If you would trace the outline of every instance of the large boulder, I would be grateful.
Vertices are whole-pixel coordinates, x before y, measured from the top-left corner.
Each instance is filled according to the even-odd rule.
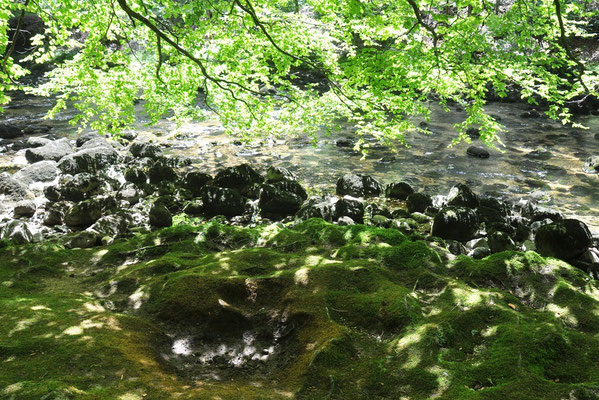
[[[144,142],[134,142],[129,149],[129,151],[134,157],[143,158],[149,158],[155,160],[161,158],[163,154],[161,149],[155,144]]]
[[[161,160],[154,162],[148,171],[149,180],[151,184],[159,184],[164,181],[169,182],[176,182],[178,179],[177,173],[175,172],[174,168],[169,165],[165,162]]]
[[[432,227],[432,234],[441,238],[462,241],[464,242],[473,239],[478,229],[478,219],[476,213],[471,209],[463,207],[445,207],[435,216]]]
[[[64,217],[64,223],[70,227],[84,227],[86,228],[90,226],[102,217],[104,207],[101,200],[93,199],[89,199],[76,204],[67,211]]]
[[[65,180],[59,187],[60,198],[70,201],[80,201],[90,197],[99,192],[99,188],[103,185],[104,181],[96,175],[88,173],[81,173],[75,175],[71,178]]]
[[[0,123],[0,139],[13,139],[22,136],[23,134],[22,130],[18,127],[14,125],[7,123]]]
[[[47,161],[41,161],[27,166],[13,175],[15,179],[28,185],[35,182],[50,182],[57,178],[59,172],[55,161],[45,160]]]
[[[395,182],[397,183],[392,183],[387,186],[385,191],[386,197],[401,200],[407,200],[408,196],[414,193],[413,189],[408,183],[402,182]]]
[[[80,248],[90,248],[99,245],[99,237],[97,233],[92,231],[85,230],[85,231],[78,232],[64,238],[63,241],[64,246],[69,249]]]
[[[337,181],[336,188],[336,194],[340,196],[365,197],[363,198],[380,196],[383,191],[383,187],[377,180],[372,177],[365,175],[346,174]]]
[[[508,233],[501,231],[495,231],[490,233],[488,237],[488,241],[489,247],[492,253],[496,253],[509,250],[515,250],[516,248],[515,243]]]
[[[471,189],[467,186],[463,184],[457,184],[451,188],[449,193],[447,197],[447,204],[450,206],[474,208],[478,207],[479,203],[479,200],[477,195],[473,193]]]
[[[68,139],[58,139],[40,147],[32,148],[26,150],[25,155],[26,159],[31,163],[35,163],[39,161],[49,160],[54,161],[58,161],[69,154],[73,153],[73,150],[68,140]]]
[[[27,187],[24,183],[13,178],[10,174],[5,172],[0,174],[0,194],[5,195],[9,199],[14,201],[18,201],[26,199],[30,199],[35,198],[33,194]]]
[[[294,215],[300,208],[305,198],[303,198],[292,191],[286,189],[279,184],[285,182],[280,182],[273,184],[264,184],[261,189],[259,200],[259,206],[262,214],[264,215],[276,217]]]
[[[432,197],[424,193],[413,193],[406,197],[406,204],[408,212],[411,213],[417,212],[422,213],[429,207],[433,205]]]
[[[235,189],[242,194],[247,194],[252,186],[263,182],[263,177],[248,164],[243,164],[234,167],[230,167],[222,169],[219,171],[214,179],[214,185],[223,188]]]
[[[14,208],[13,213],[15,218],[24,217],[31,217],[35,214],[36,210],[36,203],[32,200],[22,200],[17,203]]]
[[[0,238],[5,239],[9,239],[18,244],[22,244],[41,241],[42,237],[41,232],[35,228],[33,224],[26,222],[16,221],[12,221],[3,228],[1,233]]]
[[[147,175],[142,169],[138,168],[129,168],[124,172],[124,177],[127,182],[130,182],[139,186],[146,184],[148,180],[148,176]]]
[[[333,217],[335,207],[335,203],[334,199],[330,197],[328,198],[313,197],[308,200],[300,209],[296,214],[296,217],[300,220],[306,220],[312,218],[321,218],[326,221],[331,221]]]
[[[283,181],[294,181],[298,178],[286,168],[272,166],[267,169],[266,174],[266,182],[271,184]]]
[[[241,215],[245,212],[245,200],[237,190],[229,188],[218,187],[210,185],[206,185],[201,192],[201,200],[202,198],[204,212],[209,216],[222,215],[229,217]]]
[[[355,222],[361,224],[364,222],[364,213],[365,209],[364,204],[361,200],[345,197],[339,200],[335,205],[334,217],[336,221],[343,217],[347,217],[351,218]]]
[[[540,227],[537,232],[535,238],[535,243],[537,250],[541,255],[553,257],[565,260],[570,260],[579,256],[585,252],[592,245],[592,236],[587,226],[581,221],[573,219],[564,219]]]
[[[183,180],[183,186],[190,191],[193,195],[195,197],[199,196],[203,187],[208,184],[212,181],[212,177],[205,173],[198,171],[189,171],[185,176]]]
[[[168,208],[161,204],[154,204],[150,210],[149,215],[149,221],[151,226],[156,227],[168,227],[172,225],[172,215]]]
[[[92,148],[83,149],[62,158],[58,165],[59,169],[64,173],[71,174],[73,175],[78,173],[87,172],[94,173],[117,163],[119,157],[117,152],[114,148],[106,146],[100,146]]]

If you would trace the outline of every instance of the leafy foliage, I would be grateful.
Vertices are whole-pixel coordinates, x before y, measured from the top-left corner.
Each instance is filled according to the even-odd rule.
[[[583,65],[569,45],[569,38],[589,35],[582,29],[587,18],[598,15],[591,0],[542,0],[531,2],[520,0],[400,0],[292,0],[20,0],[0,0],[0,52],[5,54],[2,64],[0,102],[7,103],[6,91],[16,88],[16,80],[27,73],[21,65],[33,62],[54,64],[43,85],[26,89],[36,94],[56,95],[57,101],[51,115],[71,104],[81,111],[74,122],[113,134],[135,121],[134,103],[141,99],[152,123],[165,116],[179,121],[206,118],[217,114],[229,132],[248,139],[254,136],[306,134],[314,137],[323,126],[336,127],[344,119],[357,128],[358,146],[368,147],[364,137],[369,134],[392,146],[405,142],[405,133],[422,130],[414,124],[414,115],[428,117],[430,99],[446,107],[451,101],[460,103],[468,113],[465,122],[456,126],[459,140],[468,140],[465,131],[469,126],[480,126],[483,142],[496,144],[501,125],[484,111],[489,92],[505,97],[511,84],[518,88],[526,100],[550,104],[548,116],[570,122],[566,101],[582,94],[595,93],[596,71]],[[8,21],[12,14],[17,18],[22,11],[38,14],[45,22],[45,32],[32,38],[35,49],[17,63],[11,44]]]

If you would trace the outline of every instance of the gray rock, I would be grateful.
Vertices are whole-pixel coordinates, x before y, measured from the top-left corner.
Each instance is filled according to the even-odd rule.
[[[243,164],[234,167],[230,167],[222,169],[218,172],[214,179],[214,185],[223,188],[235,189],[242,194],[247,194],[252,186],[263,182],[263,177],[248,164]]]
[[[450,206],[474,208],[478,207],[479,203],[479,200],[477,195],[473,193],[471,189],[467,186],[463,184],[457,184],[451,188],[447,198],[447,204]]]
[[[9,239],[18,244],[22,244],[41,241],[42,237],[41,233],[36,229],[33,224],[26,222],[16,221],[12,221],[2,229],[1,239]]]
[[[90,231],[82,231],[74,234],[70,236],[64,237],[64,246],[69,249],[78,248],[90,248],[99,245],[99,239],[97,233]]]
[[[194,197],[199,196],[203,187],[208,184],[212,181],[212,177],[208,174],[197,171],[189,171],[185,176],[183,180],[183,185],[186,189],[190,190]]]
[[[201,190],[201,197],[204,207],[204,211],[208,216],[223,215],[229,217],[237,216],[243,214],[245,210],[245,200],[237,190],[229,188],[225,188],[208,185]]]
[[[496,253],[509,250],[515,250],[516,246],[512,238],[505,232],[500,231],[496,231],[489,234],[488,240],[489,244],[489,249],[490,247],[492,253]]]
[[[300,209],[295,216],[300,220],[306,220],[312,218],[321,218],[326,221],[332,221],[334,211],[334,207],[335,201],[331,198],[312,197],[308,200]]]
[[[577,257],[584,253],[592,244],[592,236],[587,226],[581,221],[573,219],[565,219],[540,227],[535,236],[535,244],[539,253],[544,256],[548,256],[558,258],[566,261]]]
[[[52,142],[52,140],[46,138],[38,137],[29,137],[25,142],[25,148],[36,148],[41,147],[48,144]]]
[[[294,215],[299,210],[303,203],[304,198],[293,192],[278,185],[285,182],[279,182],[275,184],[266,184],[262,185],[259,198],[259,206],[262,215],[273,217],[278,217]]]
[[[385,193],[386,197],[401,200],[406,200],[408,196],[414,193],[413,188],[408,184],[404,182],[399,182],[393,183],[387,185]]]
[[[98,147],[78,151],[62,158],[57,167],[64,173],[75,175],[76,173],[87,172],[94,173],[117,163],[119,157],[117,152],[111,147],[100,146]]]
[[[76,140],[76,146],[79,147],[83,146],[86,143],[90,141],[104,138],[101,135],[96,132],[85,132],[80,135]]]
[[[102,217],[104,207],[100,200],[92,199],[94,200],[85,200],[76,204],[67,211],[64,217],[64,223],[70,227],[88,227],[90,226]]]
[[[107,244],[106,242],[112,242],[116,238],[126,232],[128,228],[128,222],[126,218],[120,215],[109,215],[102,217],[87,229],[88,231],[93,232]]]
[[[175,172],[174,168],[169,165],[161,160],[154,162],[148,171],[149,180],[151,184],[158,184],[164,181],[171,182],[176,182],[178,179],[177,173]]]
[[[417,212],[423,213],[429,207],[433,205],[432,197],[423,193],[411,193],[406,199],[406,204],[408,212],[412,213]]]
[[[346,174],[337,181],[336,188],[336,194],[340,196],[365,197],[363,198],[380,196],[383,191],[382,185],[375,179],[369,176],[365,175]]]
[[[3,194],[9,198],[10,200],[17,201],[28,199],[33,199],[34,197],[33,193],[29,191],[27,187],[24,183],[19,181],[15,179],[9,174],[5,172],[0,174],[0,194]]]
[[[53,141],[47,144],[40,147],[28,149],[26,150],[25,155],[26,159],[31,163],[35,163],[39,161],[50,160],[54,161],[58,161],[62,158],[74,152],[67,139],[58,139],[60,140]]]
[[[357,199],[348,197],[344,197],[335,203],[334,215],[334,219],[338,220],[342,217],[349,217],[355,222],[361,224],[364,222],[364,203]]]
[[[3,139],[13,139],[22,136],[23,134],[22,130],[18,127],[14,125],[7,123],[0,123],[0,138]]]
[[[130,147],[129,151],[134,157],[143,158],[149,158],[153,160],[156,160],[162,157],[163,153],[161,149],[156,145],[151,143],[141,142],[135,142]]]
[[[445,207],[435,216],[432,227],[432,235],[447,239],[451,239],[465,242],[471,240],[474,236],[478,229],[478,219],[475,212],[469,208],[461,207]]]
[[[57,178],[59,171],[57,167],[57,163],[54,161],[47,160],[45,161],[40,161],[25,167],[13,175],[15,179],[28,185],[35,182],[51,182]]]
[[[483,159],[486,159],[490,157],[490,154],[488,150],[484,148],[475,146],[469,146],[467,150],[467,154],[471,156]]]
[[[351,218],[347,216],[341,216],[337,221],[338,225],[345,226],[350,226],[355,225],[355,221]]]
[[[13,211],[15,218],[24,217],[31,217],[35,214],[36,210],[36,203],[32,200],[23,200],[18,202],[15,206]]]
[[[271,184],[283,181],[296,181],[297,177],[292,173],[285,168],[272,166],[267,169],[266,176],[266,182]]]

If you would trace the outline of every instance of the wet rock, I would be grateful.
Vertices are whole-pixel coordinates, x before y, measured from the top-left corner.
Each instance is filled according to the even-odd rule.
[[[0,238],[4,239],[8,239],[12,240],[15,244],[23,244],[27,243],[38,242],[42,240],[42,236],[40,232],[35,227],[32,223],[17,221],[12,221],[3,228],[1,233]]]
[[[399,182],[395,183],[392,183],[387,186],[385,191],[386,197],[401,200],[406,200],[408,196],[414,193],[413,188],[408,184],[404,182]]]
[[[355,144],[353,140],[349,139],[337,139],[335,143],[337,147],[348,148],[353,148]]]
[[[489,247],[492,253],[496,253],[509,250],[515,250],[516,246],[513,240],[510,235],[505,232],[499,231],[495,231],[490,233],[488,237]]]
[[[306,190],[302,187],[300,183],[294,180],[281,180],[283,181],[276,182],[271,185],[278,189],[282,191],[291,193],[299,197],[303,203],[308,197]]]
[[[461,207],[445,207],[435,216],[432,228],[432,235],[447,239],[451,239],[465,242],[472,239],[478,230],[478,219],[475,212],[469,208]]]
[[[17,203],[14,208],[13,213],[15,218],[26,217],[31,217],[35,214],[36,210],[36,203],[32,200],[22,200]]]
[[[92,173],[97,172],[117,163],[119,157],[117,152],[112,147],[101,146],[92,148],[81,150],[62,158],[58,165],[59,169],[64,173],[70,174],[74,175],[78,173],[87,172]]]
[[[30,137],[26,139],[24,148],[38,148],[48,144],[52,142],[52,140],[46,138],[38,137]]]
[[[276,167],[272,166],[267,169],[266,176],[266,183],[270,183],[270,184],[279,182],[284,181],[296,181],[297,177],[287,169],[282,167]]]
[[[148,171],[149,180],[151,184],[158,184],[164,181],[171,182],[175,183],[178,179],[177,174],[174,169],[165,162],[159,160],[152,164]]]
[[[68,140],[66,139],[60,139],[49,143],[40,147],[28,149],[26,150],[25,155],[26,159],[31,163],[35,163],[39,161],[50,160],[57,161],[70,154],[74,152]]]
[[[521,208],[522,216],[526,217],[532,221],[541,221],[547,219],[549,219],[553,221],[557,221],[563,219],[563,215],[559,211],[546,207],[537,205],[532,202],[525,202]]]
[[[292,192],[285,190],[281,186],[277,186],[269,184],[264,184],[262,186],[259,198],[259,205],[262,215],[285,216],[294,215],[301,207],[304,200],[305,199]]]
[[[249,165],[247,164],[244,164],[233,167],[223,168],[219,171],[214,179],[214,185],[223,188],[235,189],[242,194],[248,194],[252,186],[260,184],[263,180],[262,176]]]
[[[308,200],[301,208],[297,213],[296,217],[301,220],[306,220],[310,218],[321,218],[326,221],[332,221],[334,210],[334,202],[331,198],[327,198],[313,197]]]
[[[198,171],[189,171],[185,176],[183,181],[183,185],[186,189],[190,190],[194,197],[199,196],[203,187],[208,184],[212,181],[212,177],[205,173]]]
[[[339,200],[335,205],[334,218],[337,220],[342,217],[349,217],[355,222],[361,224],[364,222],[364,206],[363,202],[357,199],[345,197]]]
[[[424,193],[411,193],[406,199],[406,203],[407,209],[409,213],[419,212],[421,213],[425,212],[427,208],[433,205],[432,197]]]
[[[535,245],[540,255],[553,257],[565,260],[570,260],[579,256],[585,252],[592,245],[592,236],[587,226],[581,221],[573,219],[564,219],[540,227],[536,233],[535,240]]]
[[[43,222],[44,225],[49,226],[54,226],[63,224],[64,217],[65,213],[72,205],[67,202],[58,202],[53,204],[52,204],[47,208],[45,216]]]
[[[8,173],[0,173],[0,194],[3,194],[11,200],[16,201],[35,198],[32,192],[30,192],[26,185],[22,182],[15,179]]]
[[[461,183],[452,187],[447,197],[447,204],[450,206],[474,208],[478,207],[479,203],[479,200],[477,195],[473,193],[471,189],[467,186]]]
[[[13,139],[22,136],[23,134],[22,130],[18,127],[14,125],[7,123],[0,123],[0,139]]]
[[[156,160],[162,157],[163,153],[161,149],[156,144],[139,142],[135,142],[130,147],[129,151],[134,157],[143,158],[149,158],[153,160]]]
[[[85,132],[78,136],[76,140],[76,145],[77,147],[81,147],[87,143],[88,142],[100,139],[104,139],[101,135],[96,132]]]
[[[89,248],[97,246],[99,243],[99,238],[96,232],[85,230],[87,231],[81,231],[69,236],[65,237],[63,243],[65,247],[70,249],[79,248]]]
[[[336,194],[339,196],[344,196],[348,195],[354,197],[371,197],[380,196],[383,190],[382,185],[375,179],[369,176],[365,175],[346,174],[337,181],[336,188]]]
[[[229,188],[218,187],[211,185],[206,185],[201,191],[201,198],[203,203],[204,211],[208,216],[223,215],[229,217],[238,216],[243,214],[245,210],[245,200],[237,190]]]
[[[540,112],[534,109],[531,110],[527,111],[526,111],[520,114],[520,117],[523,118],[527,118],[534,119],[542,117]]]
[[[35,182],[51,182],[57,178],[59,171],[57,167],[57,163],[54,161],[40,161],[25,167],[13,175],[15,179],[28,185]]]
[[[104,210],[101,200],[95,199],[91,199],[89,200],[85,200],[74,205],[66,213],[64,217],[64,223],[70,227],[83,227],[87,228],[101,218]]]
[[[486,159],[490,157],[490,154],[488,150],[484,148],[475,146],[469,146],[467,150],[467,154],[471,156],[483,159]]]
[[[103,180],[96,175],[87,173],[80,173],[65,181],[59,186],[60,198],[70,201],[80,201],[99,193],[99,188],[103,185]]]
[[[139,185],[143,185],[147,183],[148,181],[148,177],[146,173],[141,169],[137,168],[129,168],[124,172],[124,177],[127,182],[130,182],[139,186]]]
[[[172,215],[168,208],[163,205],[159,204],[154,204],[151,209],[149,213],[149,221],[151,226],[156,227],[168,227],[172,225]]]
[[[466,135],[473,139],[477,139],[480,138],[480,129],[478,128],[471,127],[466,130]]]
[[[584,169],[585,172],[590,173],[599,173],[599,156],[590,156],[585,162]]]

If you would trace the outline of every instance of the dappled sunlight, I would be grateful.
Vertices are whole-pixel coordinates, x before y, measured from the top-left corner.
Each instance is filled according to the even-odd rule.
[[[79,324],[68,328],[63,331],[61,334],[56,337],[59,338],[65,335],[70,336],[78,336],[83,334],[86,330],[91,329],[99,329],[104,327],[104,322],[94,321],[92,319],[88,319],[83,321]]]
[[[571,326],[577,326],[578,322],[577,318],[573,315],[569,308],[570,307],[561,307],[554,303],[550,303],[546,305],[545,310],[554,314],[556,318],[557,318],[563,321],[567,324]]]
[[[34,317],[32,318],[24,319],[17,322],[16,326],[10,331],[9,330],[8,336],[11,337],[16,333],[21,332],[29,328],[37,322],[40,321],[40,317]]]
[[[132,308],[136,310],[140,308],[144,302],[148,300],[149,298],[149,293],[145,291],[145,287],[146,286],[142,285],[132,294],[129,297],[129,303]]]

